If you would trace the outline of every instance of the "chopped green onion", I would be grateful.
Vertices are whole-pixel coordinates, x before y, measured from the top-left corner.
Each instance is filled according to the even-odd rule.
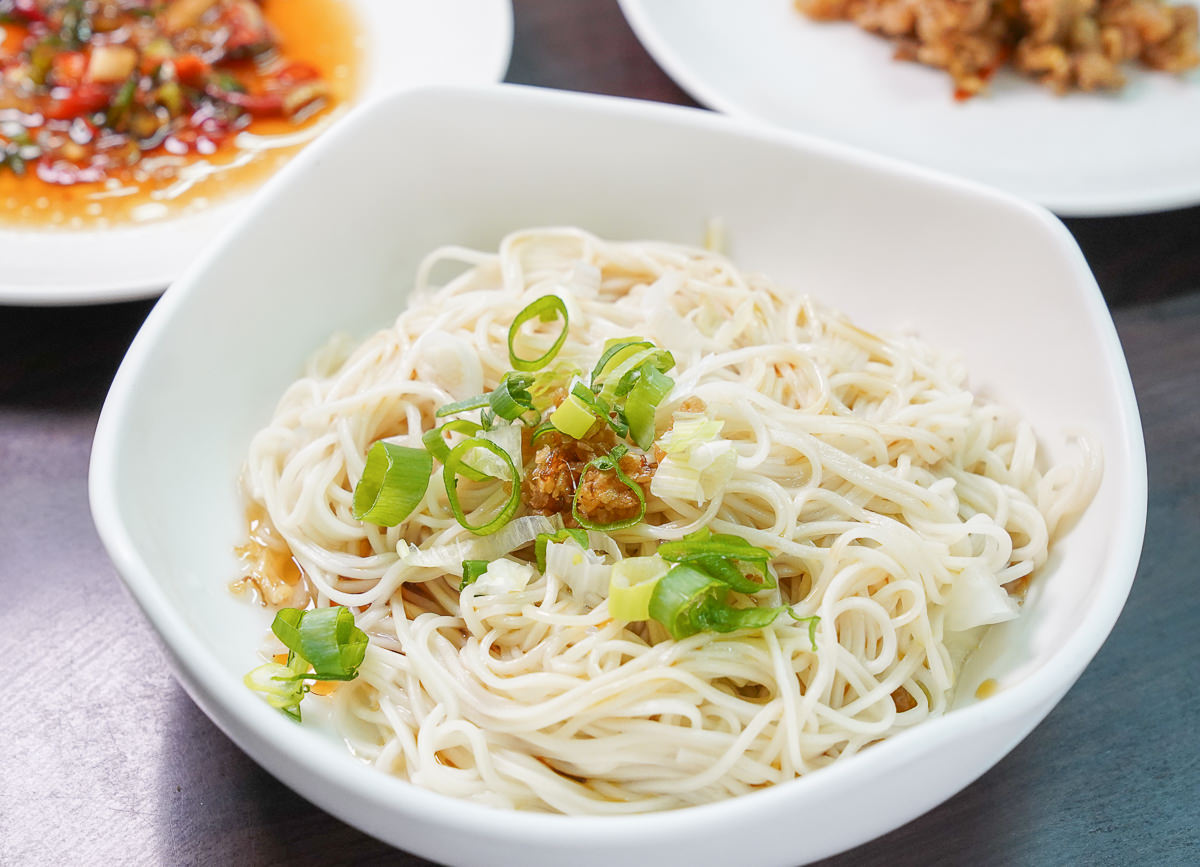
[[[538,439],[545,435],[557,431],[551,420],[547,420],[537,427],[532,433],[530,439],[531,446],[536,443]]]
[[[597,395],[610,402],[627,394],[639,378],[643,370],[653,369],[663,373],[671,369],[675,363],[673,356],[668,351],[653,347],[641,350],[626,358],[602,374],[600,381],[601,387]]]
[[[574,541],[584,550],[589,549],[589,540],[587,531],[575,528],[565,528],[552,533],[542,533],[537,535],[535,541],[535,555],[539,572],[544,573],[546,568],[546,548],[549,543],[560,543],[570,539]]]
[[[450,451],[450,447],[443,438],[446,433],[476,434],[482,429],[481,424],[465,419],[455,419],[422,434],[422,441],[428,452],[437,460],[443,464]],[[488,477],[485,473],[468,467],[463,475],[475,481],[481,481]]]
[[[646,451],[652,445],[656,434],[655,415],[658,404],[669,394],[674,385],[673,379],[652,366],[641,368],[641,375],[627,395],[625,406],[625,414],[629,427],[630,436],[639,447]]]
[[[590,385],[594,388],[601,384],[608,369],[616,366],[623,360],[640,351],[654,348],[654,344],[639,337],[632,337],[624,339],[612,340],[607,342],[604,350],[591,373],[590,380]]]
[[[488,403],[495,415],[508,421],[515,421],[533,408],[532,397],[528,389],[532,381],[532,376],[508,372],[501,380],[497,388],[488,394]]]
[[[738,592],[753,594],[764,589],[773,589],[777,585],[767,568],[772,555],[766,549],[750,545],[745,539],[731,534],[713,534],[707,527],[685,536],[683,540],[663,543],[658,550],[659,555],[669,562],[694,565],[727,584],[732,589]],[[762,583],[747,579],[732,561],[740,561],[752,565],[762,576]]]
[[[238,78],[228,71],[216,70],[213,75],[217,87],[226,92],[241,93],[246,93],[246,88]]]
[[[435,413],[435,417],[442,417],[476,409],[480,409],[489,406],[489,394],[486,393],[445,405],[438,409]]]
[[[624,420],[620,412],[614,414],[612,409],[606,402],[602,400],[590,389],[581,382],[577,382],[571,390],[571,395],[575,397],[597,416],[608,424],[619,437],[624,437],[628,432],[628,425]]]
[[[432,457],[428,451],[381,441],[374,443],[369,451],[363,474],[354,491],[353,500],[353,515],[355,519],[383,526],[395,526],[405,519],[423,499],[432,470]]]
[[[818,615],[814,615],[806,617],[798,617],[789,606],[788,613],[798,622],[808,622],[808,635],[813,652],[817,651],[816,630],[821,619]]]
[[[356,627],[351,609],[341,606],[305,610],[286,608],[278,610],[271,629],[291,653],[313,666],[312,674],[296,674],[301,678],[319,680],[352,680],[365,656],[368,639],[365,633]]]
[[[159,104],[166,108],[170,117],[175,117],[182,113],[184,106],[184,97],[182,89],[177,81],[171,80],[162,84],[155,93],[155,98]]]
[[[464,560],[462,563],[463,575],[459,589],[461,590],[467,586],[474,583],[488,568],[490,564],[488,560]]]
[[[620,459],[629,449],[622,444],[617,444],[608,455],[602,455],[592,459],[581,471],[572,502],[572,515],[580,526],[590,530],[611,531],[630,527],[641,521],[646,511],[645,497],[640,485],[630,479],[620,467]],[[620,482],[634,492],[640,507],[637,514],[629,518],[601,525],[590,522],[580,514],[578,506],[584,479],[591,469],[602,472],[613,471]]]
[[[54,58],[62,48],[62,41],[56,35],[48,35],[41,38],[30,50],[29,59],[26,75],[30,81],[39,86],[46,83],[46,79],[53,66]]]
[[[785,610],[785,606],[736,608],[727,603],[731,588],[725,582],[689,565],[681,564],[675,566],[656,583],[647,608],[651,617],[665,626],[673,639],[682,639],[703,631],[730,632],[740,629],[762,628],[768,626]]]
[[[614,565],[610,578],[608,601],[610,615],[615,619],[630,622],[646,620],[650,618],[649,609],[650,599],[659,580],[666,574],[670,567],[659,556],[625,558]]]
[[[490,441],[475,436],[460,443],[451,450],[444,462],[444,482],[451,509],[456,519],[465,528],[477,535],[487,535],[498,530],[508,522],[520,504],[520,479],[518,470],[505,449]],[[466,462],[466,456],[476,449],[483,449],[501,459],[510,472],[510,478],[504,481],[511,481],[511,492],[508,499],[495,516],[482,524],[472,525],[468,521],[457,494],[457,475],[466,475],[465,470],[472,469]]]
[[[572,393],[567,395],[560,405],[549,417],[549,422],[554,428],[566,435],[578,439],[584,438],[598,419],[596,415],[584,400]]]
[[[271,629],[289,651],[287,665],[272,662],[259,666],[244,676],[244,684],[261,695],[268,704],[283,711],[297,720],[301,720],[300,701],[309,690],[306,680],[347,681],[355,678],[364,659],[368,642],[368,636],[355,625],[353,614],[347,607],[333,607],[305,610],[286,608],[278,610]]]
[[[509,329],[508,338],[509,361],[516,370],[528,372],[538,370],[546,365],[558,354],[568,335],[569,319],[565,302],[556,295],[546,295],[534,301],[518,313]],[[517,355],[514,346],[520,327],[537,316],[541,321],[548,322],[561,317],[563,325],[560,333],[554,343],[546,352],[534,359],[526,359]]]
[[[258,666],[243,677],[244,684],[250,689],[256,692],[271,706],[281,710],[297,720],[301,719],[299,704],[309,689],[308,685],[298,678],[295,671],[289,666],[274,662]]]
[[[121,86],[106,114],[105,124],[115,129],[128,113],[133,103],[135,92],[137,87],[138,79],[136,75],[128,78]]]
[[[533,400],[534,408],[540,411],[544,411],[552,406],[557,392],[565,389],[574,377],[579,376],[582,372],[577,365],[563,361],[559,361],[552,365],[544,368],[534,374],[534,379],[529,389]]]

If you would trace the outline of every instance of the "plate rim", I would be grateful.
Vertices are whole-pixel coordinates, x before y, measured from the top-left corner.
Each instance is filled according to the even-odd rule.
[[[647,10],[647,3],[655,0],[617,0],[623,14],[642,46],[675,83],[703,105],[722,113],[745,120],[820,138],[828,137],[818,132],[782,124],[727,97],[704,77],[696,74],[694,68],[655,25],[653,17]],[[1063,217],[1100,218],[1144,215],[1185,208],[1200,204],[1200,172],[1189,182],[1168,188],[1161,186],[1139,196],[1099,194],[1082,196],[1039,195],[996,186],[969,176],[955,175],[1036,203]],[[848,146],[867,150],[905,162],[905,158],[873,150],[861,144],[828,138]],[[928,164],[918,164],[936,171],[951,172]]]
[[[153,276],[132,281],[113,279],[81,285],[71,282],[58,282],[53,285],[7,281],[0,273],[0,305],[20,307],[53,307],[98,305],[151,299],[162,295],[170,285],[205,257],[205,253],[223,232],[210,230],[204,242],[187,263],[153,272]],[[510,65],[514,43],[514,12],[512,0],[502,0],[496,4],[499,28],[495,31],[494,52],[488,72],[477,77],[479,85],[503,80]],[[257,182],[214,201],[204,212],[227,211],[225,222],[238,221],[258,193],[278,170]],[[69,238],[72,231],[61,229],[32,231],[18,227],[0,227],[0,240],[19,242],[22,238],[60,235]],[[414,85],[383,82],[374,98],[396,92],[414,89]],[[174,226],[194,215],[178,214],[159,222],[159,226]],[[325,135],[340,125],[350,111],[343,111],[320,135]],[[130,225],[122,223],[106,229],[93,229],[79,234],[90,234],[127,229]],[[352,110],[365,101],[360,98],[347,103],[346,108]],[[416,89],[434,85],[415,85]]]

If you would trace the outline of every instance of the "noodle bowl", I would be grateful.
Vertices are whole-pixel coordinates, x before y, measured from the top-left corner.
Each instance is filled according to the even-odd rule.
[[[1023,587],[1045,561],[1050,543],[1087,506],[1100,476],[1098,451],[1080,438],[1072,461],[1046,466],[1033,431],[1012,412],[975,396],[958,361],[912,337],[879,337],[761,275],[742,273],[718,253],[661,243],[603,241],[577,229],[547,229],[511,234],[494,254],[444,247],[421,264],[413,301],[393,325],[353,349],[337,340],[317,356],[252,443],[242,482],[261,523],[249,548],[252,585],[273,606],[348,606],[370,641],[357,677],[323,698],[354,755],[428,789],[496,806],[577,814],[612,814],[668,809],[719,800],[809,773],[947,710],[963,660],[987,625],[1017,616]],[[460,588],[463,560],[533,562],[532,541],[564,520],[523,509],[501,532],[477,537],[458,521],[441,484],[431,483],[414,512],[391,529],[355,519],[353,497],[372,444],[381,439],[419,449],[439,407],[497,386],[510,368],[509,325],[531,302],[550,293],[562,299],[571,325],[558,360],[590,369],[607,341],[637,334],[673,354],[675,385],[656,410],[657,443],[694,403],[716,421],[736,460],[720,488],[701,502],[649,491],[640,522],[588,537],[607,567],[703,529],[737,536],[770,552],[773,586],[756,595],[756,604],[792,608],[766,627],[674,638],[656,621],[627,622],[613,617],[603,593],[570,569],[532,569],[527,582],[502,591],[483,581]],[[471,515],[493,513],[507,494],[502,485],[463,485],[462,506]],[[535,356],[554,340],[549,329],[525,336]],[[452,266],[461,272],[438,288],[433,277]],[[291,558],[298,571],[261,568]]]

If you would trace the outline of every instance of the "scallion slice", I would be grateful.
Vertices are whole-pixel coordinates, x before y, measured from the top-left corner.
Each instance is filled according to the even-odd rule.
[[[428,451],[381,441],[373,444],[369,451],[363,474],[354,490],[352,515],[355,519],[382,526],[395,526],[405,519],[423,499],[432,470],[432,457]]]
[[[301,720],[300,702],[308,690],[308,685],[298,678],[296,671],[290,666],[270,661],[253,669],[244,676],[243,681],[248,688],[256,692],[271,706],[283,711],[296,720]]]
[[[594,391],[599,383],[598,397],[611,402],[628,394],[644,370],[654,369],[664,373],[672,368],[675,364],[673,356],[667,351],[651,346],[651,348],[638,351],[616,364],[603,373],[598,383],[592,385]]]
[[[442,417],[476,409],[480,409],[489,406],[489,394],[487,393],[469,398],[441,406],[435,413],[435,417]]]
[[[553,428],[570,437],[577,439],[582,439],[587,435],[597,420],[597,416],[590,406],[584,400],[572,393],[568,395],[549,417],[549,422]]]
[[[816,639],[816,632],[821,618],[817,615],[813,615],[805,617],[801,617],[795,614],[789,606],[788,613],[798,622],[807,622],[808,626],[808,635],[813,652],[818,650]]]
[[[752,545],[743,538],[730,534],[713,534],[707,527],[686,536],[680,541],[662,543],[658,550],[659,555],[669,562],[695,565],[726,584],[735,591],[752,594],[765,589],[773,589],[777,584],[767,568],[771,557],[769,550]],[[762,576],[762,582],[756,582],[745,577],[732,561],[745,562],[754,567]]]
[[[576,398],[597,416],[608,424],[619,437],[626,436],[629,428],[620,412],[616,412],[604,401],[599,398],[594,392],[581,382],[577,382],[573,387],[570,394]]]
[[[466,419],[454,419],[438,427],[425,432],[422,437],[422,441],[428,452],[437,460],[443,464],[450,451],[450,447],[443,437],[447,433],[460,433],[469,435],[477,433],[482,430],[481,424]],[[481,481],[489,477],[482,471],[466,466],[462,474],[473,481]]]
[[[488,405],[495,415],[508,421],[514,421],[533,409],[533,402],[529,387],[533,379],[531,375],[508,372],[501,380],[498,387],[488,394]]]
[[[459,589],[461,590],[467,586],[474,583],[480,576],[486,572],[490,564],[488,560],[471,559],[473,560],[464,560],[462,564],[463,574]]]
[[[674,380],[654,367],[643,367],[640,376],[627,395],[625,406],[625,416],[629,426],[629,435],[640,448],[647,451],[653,443],[656,434],[655,417],[657,406],[670,392],[674,385]]]
[[[608,342],[605,349],[591,372],[590,383],[593,389],[602,384],[607,371],[619,364],[623,360],[640,351],[654,348],[654,344],[639,337],[630,337],[622,340],[613,340]]]
[[[736,608],[728,604],[729,585],[701,570],[685,564],[675,566],[660,579],[655,586],[648,605],[648,615],[666,627],[673,639],[682,639],[703,631],[730,632],[740,629],[762,628],[769,625],[785,610],[785,606]]]
[[[549,543],[560,543],[570,539],[574,541],[584,550],[589,549],[589,539],[586,531],[576,528],[565,528],[552,533],[544,533],[538,534],[535,540],[535,556],[539,572],[544,573],[546,568],[546,550]]]
[[[490,441],[475,436],[460,443],[451,450],[444,462],[444,481],[448,499],[454,516],[462,526],[477,535],[487,535],[498,530],[508,522],[516,511],[520,502],[520,487],[519,472],[505,449]],[[466,474],[465,469],[472,469],[466,462],[467,456],[476,449],[484,449],[499,458],[510,471],[510,477],[506,481],[511,482],[511,491],[508,499],[494,517],[478,526],[470,524],[462,507],[457,492],[457,476]]]
[[[355,678],[365,657],[369,637],[356,626],[351,610],[341,606],[306,610],[286,608],[278,610],[271,629],[289,651],[287,665],[272,662],[259,666],[243,677],[245,685],[259,694],[268,704],[281,710],[297,720],[301,720],[300,701],[310,688],[304,681],[347,681]]]
[[[514,319],[508,333],[508,346],[510,361],[515,370],[526,372],[539,370],[551,361],[561,349],[567,337],[569,325],[569,317],[565,303],[560,297],[553,295],[546,295],[527,305]],[[536,317],[547,323],[557,318],[562,318],[562,329],[552,346],[542,355],[532,359],[521,358],[516,352],[514,344],[521,326]]]
[[[629,478],[620,466],[620,458],[627,454],[628,448],[622,444],[618,444],[606,455],[600,455],[588,462],[581,471],[572,502],[572,515],[578,524],[586,529],[608,532],[633,526],[642,520],[646,511],[645,497],[640,485]],[[594,470],[601,472],[613,471],[620,482],[634,492],[640,507],[637,514],[626,519],[612,522],[608,524],[594,524],[582,516],[579,510],[579,502],[584,480],[589,472]]]
[[[530,437],[530,444],[533,445],[543,436],[556,431],[555,427],[551,421],[547,420],[534,429]]]
[[[649,606],[651,597],[658,582],[669,570],[669,566],[659,556],[625,558],[614,565],[610,577],[608,600],[609,612],[614,619],[631,622],[649,619]]]
[[[312,666],[314,672],[296,675],[304,679],[325,680],[352,680],[365,656],[368,639],[365,633],[356,627],[352,611],[342,606],[304,610],[285,608],[278,611],[271,627],[273,632],[289,650]]]

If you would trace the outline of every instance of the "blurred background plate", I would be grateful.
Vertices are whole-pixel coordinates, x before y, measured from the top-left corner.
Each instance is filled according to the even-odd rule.
[[[125,222],[98,229],[15,228],[10,224],[0,226],[0,304],[56,305],[100,303],[155,296],[190,265],[202,248],[223,227],[238,216],[257,183],[193,212],[142,223]],[[434,3],[402,2],[395,0],[343,0],[356,20],[361,56],[357,90],[351,105],[389,91],[430,84],[482,84],[502,79],[509,61],[513,32],[512,9],[508,0],[440,0]],[[326,116],[332,122],[350,106],[344,105]]]
[[[694,97],[714,109],[843,142],[987,183],[1043,204],[1062,215],[1095,216],[1141,213],[1200,203],[1200,68],[1178,77],[1126,64],[1127,86],[1117,94],[1071,94],[1061,97],[1011,71],[998,72],[988,93],[964,102],[955,101],[948,73],[893,58],[894,45],[847,22],[815,23],[796,11],[791,0],[620,0],[622,9],[641,42],[670,76]]]

